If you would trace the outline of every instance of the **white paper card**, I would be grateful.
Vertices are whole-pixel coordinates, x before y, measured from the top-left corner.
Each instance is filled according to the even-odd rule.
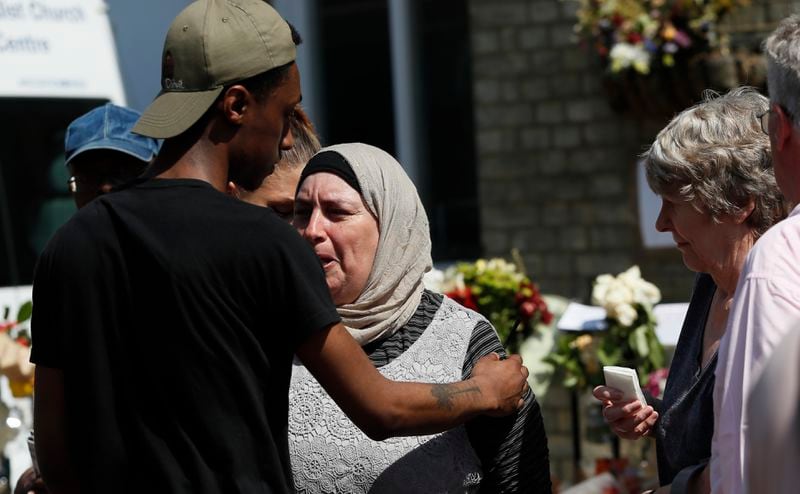
[[[570,302],[557,324],[558,329],[564,331],[596,331],[607,329],[606,316],[606,312],[604,308],[596,306],[592,306]]]
[[[623,392],[623,401],[639,400],[643,406],[648,406],[640,386],[638,376],[636,370],[628,367],[610,366],[604,366],[603,369],[605,378],[605,382],[607,386],[615,388]]]

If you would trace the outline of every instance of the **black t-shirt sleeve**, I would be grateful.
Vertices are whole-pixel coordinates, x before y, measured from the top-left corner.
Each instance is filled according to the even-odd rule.
[[[59,302],[58,287],[61,282],[56,271],[59,267],[56,258],[56,249],[52,243],[41,255],[37,263],[34,276],[33,291],[33,314],[31,323],[32,337],[31,362],[41,366],[60,369],[64,368],[63,349],[63,328],[66,323],[65,304]]]
[[[295,232],[287,228],[280,230],[282,238],[280,244],[280,266],[273,266],[273,272],[280,271],[282,276],[273,277],[272,293],[280,293],[282,302],[280,305],[284,323],[289,326],[290,341],[295,348],[315,332],[322,330],[341,320],[329,292],[321,265],[318,258],[308,243]],[[275,286],[273,282],[278,282],[281,286]]]

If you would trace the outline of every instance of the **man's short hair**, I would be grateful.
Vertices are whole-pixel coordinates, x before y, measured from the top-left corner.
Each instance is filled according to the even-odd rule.
[[[771,101],[778,104],[786,110],[795,122],[800,115],[800,15],[792,15],[782,21],[771,35],[764,41],[764,51],[767,57],[768,67],[768,87]]]
[[[262,0],[198,0],[189,5],[175,18],[168,31],[162,56],[161,92],[146,110],[135,127],[134,132],[152,137],[167,138],[176,136],[186,131],[202,118],[226,87],[261,75],[274,85],[286,75],[279,72],[287,71],[297,55],[292,30],[286,21],[270,6]],[[271,77],[268,72],[278,69],[277,77]]]
[[[138,111],[108,103],[90,111],[74,120],[67,128],[65,136],[65,160],[67,165],[74,159],[87,151],[102,150],[111,150],[129,155],[143,162],[143,166],[149,163],[159,151],[160,142],[152,138],[135,134],[130,131],[140,116]]]

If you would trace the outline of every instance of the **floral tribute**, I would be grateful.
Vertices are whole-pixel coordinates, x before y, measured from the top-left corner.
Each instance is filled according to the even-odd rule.
[[[598,276],[595,280],[592,295],[592,303],[603,307],[606,311],[607,330],[580,333],[564,333],[557,343],[556,349],[546,360],[563,369],[565,374],[564,386],[582,389],[602,384],[604,379],[601,367],[609,365],[636,368],[642,386],[646,386],[651,373],[664,367],[664,351],[655,333],[656,321],[652,311],[653,306],[660,301],[661,295],[657,287],[642,278],[638,266],[634,266],[617,276],[606,274]]]
[[[10,312],[10,308],[6,306],[3,312],[3,322],[0,322],[0,333],[4,333],[19,344],[28,347],[31,345],[31,340],[30,333],[25,324],[31,317],[32,313],[32,304],[29,300],[21,306],[18,311],[15,320],[9,320]]]
[[[29,348],[31,344],[31,339],[30,332],[26,324],[30,319],[32,315],[32,302],[27,301],[18,309],[15,320],[9,320],[10,312],[10,307],[5,307],[3,311],[3,322],[0,322],[0,334],[4,333],[10,338],[18,344]],[[23,397],[32,395],[33,391],[33,379],[24,381],[9,380],[9,385],[13,396],[18,397]]]
[[[501,340],[509,352],[518,353],[520,344],[535,331],[538,324],[551,324],[554,316],[549,310],[537,286],[514,264],[497,257],[489,260],[481,259],[474,262],[460,262],[442,272],[435,270],[428,278],[428,287],[443,293],[460,304],[485,316],[496,329]]]
[[[731,10],[749,4],[749,0],[580,0],[575,29],[581,39],[598,53],[612,73],[632,70],[641,74],[649,74],[653,66],[674,67],[678,59],[686,59],[694,55],[718,48],[725,42],[717,32],[717,26],[721,18]]]

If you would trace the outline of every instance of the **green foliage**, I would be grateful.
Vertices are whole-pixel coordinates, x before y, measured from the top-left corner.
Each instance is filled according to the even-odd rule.
[[[461,304],[482,314],[491,322],[509,352],[518,353],[520,343],[533,333],[539,323],[550,324],[552,316],[537,287],[516,266],[501,259],[496,258],[489,260],[480,259],[473,263],[461,262],[450,268],[444,274],[444,280],[442,291]]]
[[[608,330],[580,333],[562,333],[558,339],[555,352],[545,359],[560,368],[565,373],[564,386],[582,389],[590,388],[604,383],[602,366],[621,366],[635,368],[642,385],[646,385],[649,374],[664,367],[665,361],[664,350],[655,333],[656,322],[649,309],[639,304],[637,308],[638,316],[632,327],[624,327],[613,319],[607,318]]]
[[[28,301],[23,304],[19,309],[17,315],[17,323],[21,323],[26,321],[31,318],[32,314],[32,302]]]
[[[4,317],[0,324],[0,332],[4,332],[18,343],[25,346],[29,346],[31,341],[30,332],[25,323],[29,321],[32,315],[32,301],[27,301],[21,305],[17,312],[16,320],[9,320],[9,316],[11,312],[10,307],[4,307],[3,312]]]
[[[605,308],[607,329],[600,331],[563,333],[559,337],[555,352],[548,357],[547,361],[561,368],[565,375],[564,386],[583,389],[603,384],[604,379],[602,366],[622,366],[636,369],[642,385],[646,384],[651,373],[664,367],[665,361],[664,350],[655,333],[656,322],[651,306],[660,300],[660,292],[655,286],[641,278],[641,274],[637,265],[616,276],[606,274],[596,277],[592,295],[593,302]]]

